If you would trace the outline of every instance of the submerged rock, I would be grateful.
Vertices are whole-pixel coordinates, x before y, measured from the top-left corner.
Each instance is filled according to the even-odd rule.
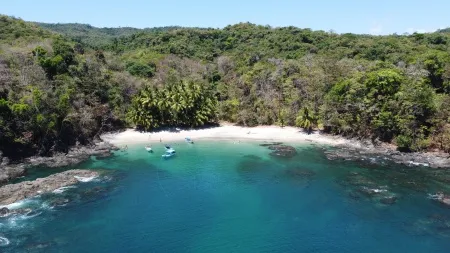
[[[108,189],[104,187],[100,187],[98,186],[96,187],[90,188],[86,190],[81,193],[82,194],[84,198],[94,197],[100,194],[103,194],[108,192]]]
[[[375,189],[367,187],[362,187],[358,189],[359,192],[367,196],[371,196],[379,194],[387,191],[388,190],[380,189],[375,188]]]
[[[348,196],[352,199],[357,200],[361,198],[361,196],[355,192],[352,191],[348,193]]]
[[[51,192],[59,188],[75,184],[80,181],[75,177],[82,177],[86,178],[95,177],[99,176],[98,172],[86,170],[70,170],[65,172],[57,173],[45,178],[39,178],[33,181],[27,181],[15,184],[5,185],[0,188],[0,205],[7,205],[18,201],[24,199],[28,198],[33,197],[42,193]]]
[[[291,158],[297,155],[297,151],[294,147],[286,145],[271,145],[267,147],[271,150],[274,150],[269,154],[272,156],[286,158]]]
[[[280,142],[270,142],[272,143],[267,143],[259,144],[259,146],[266,147],[277,145],[280,145],[284,143]]]
[[[372,181],[373,180],[362,175],[355,173],[349,173],[351,174],[347,177],[345,179],[342,183],[343,185],[354,186],[355,186],[376,187],[376,183]]]
[[[305,179],[309,179],[315,176],[316,174],[314,171],[306,169],[296,168],[292,168],[288,169],[283,172],[287,177],[294,178]]]
[[[425,235],[442,236],[447,238],[450,237],[450,221],[447,216],[437,215],[432,215],[425,218],[421,219],[420,219],[413,223],[411,227],[413,232],[419,235]]]
[[[62,206],[67,205],[65,204],[69,203],[69,199],[65,198],[58,198],[51,200],[49,203],[49,204],[51,207]]]
[[[262,160],[262,158],[258,156],[254,155],[244,155],[243,158],[251,160]]]
[[[396,196],[392,195],[393,196],[387,196],[380,199],[380,201],[382,204],[391,205],[396,203],[398,198]]]
[[[106,152],[104,153],[98,154],[97,153],[96,158],[100,160],[103,159],[111,157],[111,156],[114,154],[110,152]]]
[[[263,147],[269,147],[267,148],[273,151],[270,154],[271,156],[287,158],[290,158],[296,155],[297,154],[297,150],[294,147],[282,144],[282,142],[272,142],[268,143],[264,143],[259,145]]]
[[[34,243],[30,244],[26,247],[28,251],[32,252],[36,252],[38,249],[38,252],[46,252],[44,251],[40,251],[46,249],[54,244],[51,242],[40,242],[38,243]]]

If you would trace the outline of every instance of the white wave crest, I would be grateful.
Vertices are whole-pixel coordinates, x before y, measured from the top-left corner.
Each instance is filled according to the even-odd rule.
[[[417,162],[409,161],[409,164],[417,166],[422,166],[429,167],[429,164],[427,163],[423,163]]]
[[[33,212],[30,212],[24,215],[20,216],[20,219],[24,220],[28,219],[33,218],[42,214],[42,212],[36,212],[30,215],[29,214]]]
[[[428,194],[428,198],[434,200],[440,200],[444,198],[444,195],[439,193],[435,194]]]
[[[10,241],[5,237],[1,237],[0,235],[0,246],[6,246],[10,244]]]
[[[87,177],[73,176],[80,182],[88,182],[92,181],[98,177],[95,176],[91,177]]]
[[[58,194],[60,194],[66,191],[66,190],[76,188],[76,186],[65,186],[67,187],[62,187],[57,189],[53,191],[53,193]]]
[[[38,200],[34,199],[25,199],[20,201],[19,201],[6,205],[4,205],[0,206],[0,208],[4,208],[5,207],[9,209],[9,210],[13,210],[25,207],[29,205],[34,203],[38,203]]]

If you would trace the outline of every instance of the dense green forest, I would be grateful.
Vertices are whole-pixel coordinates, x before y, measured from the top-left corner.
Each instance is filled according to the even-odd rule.
[[[9,156],[21,157],[34,154],[49,155],[58,151],[65,151],[72,145],[89,143],[102,132],[132,126],[147,130],[167,126],[198,126],[222,120],[248,126],[277,124],[303,127],[307,131],[318,129],[329,133],[394,143],[403,151],[414,151],[438,149],[450,152],[450,36],[445,29],[435,33],[423,34],[377,36],[335,33],[290,27],[275,28],[245,23],[228,26],[222,29],[181,28],[175,27],[144,29],[122,28],[99,28],[78,24],[36,24],[5,16],[0,16],[0,150]]]
[[[161,27],[140,29],[136,28],[129,27],[111,28],[99,28],[86,24],[71,23],[67,24],[57,24],[43,23],[35,22],[39,26],[70,37],[73,40],[80,43],[96,49],[103,48],[111,44],[111,41],[116,38],[116,39],[123,36],[129,36],[141,32],[154,32],[152,33],[164,32],[172,30],[181,29],[181,27]]]

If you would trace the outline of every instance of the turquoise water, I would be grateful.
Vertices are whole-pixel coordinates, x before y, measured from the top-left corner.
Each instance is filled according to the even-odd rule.
[[[104,172],[100,178],[57,193],[46,194],[21,203],[21,207],[32,207],[32,213],[0,219],[0,252],[245,252],[450,252],[450,209],[428,198],[428,194],[447,190],[450,174],[445,170],[394,165],[382,159],[373,159],[367,162],[329,161],[324,154],[324,147],[309,145],[295,145],[299,155],[290,159],[274,158],[269,155],[270,150],[255,143],[211,142],[204,141],[191,145],[181,142],[173,146],[177,151],[177,156],[167,160],[160,159],[164,147],[155,146],[156,153],[148,154],[141,145],[132,147],[126,152],[117,152],[114,157],[103,160],[92,160],[78,167],[98,169]],[[28,177],[56,172],[43,168]],[[397,198],[395,203],[386,203],[387,198]]]

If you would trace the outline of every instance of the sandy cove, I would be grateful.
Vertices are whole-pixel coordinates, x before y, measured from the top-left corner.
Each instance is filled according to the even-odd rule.
[[[349,144],[350,140],[335,136],[325,135],[317,133],[307,134],[302,129],[293,127],[266,126],[248,127],[244,127],[226,124],[221,126],[202,129],[171,131],[141,132],[132,129],[128,129],[122,132],[116,133],[109,133],[102,136],[103,140],[115,145],[155,143],[168,143],[178,141],[183,141],[187,136],[194,141],[201,140],[226,140],[243,141],[247,140],[264,141],[299,142],[313,142],[322,144],[339,145]]]
[[[171,131],[140,132],[133,129],[128,129],[124,131],[116,133],[108,133],[101,136],[103,140],[117,146],[121,146],[135,144],[141,144],[143,145],[155,143],[172,144],[176,142],[184,141],[185,137],[190,137],[194,142],[200,140],[212,140],[219,141],[223,140],[242,141],[257,141],[299,143],[314,143],[340,147],[340,148],[326,154],[329,159],[359,160],[366,160],[372,157],[384,157],[389,160],[409,166],[427,166],[435,168],[450,168],[450,159],[449,154],[438,152],[426,152],[404,153],[397,151],[394,145],[381,143],[376,145],[367,140],[366,141],[351,139],[347,139],[343,137],[317,133],[306,134],[301,128],[272,126],[242,127],[224,123],[220,126],[202,129]]]

